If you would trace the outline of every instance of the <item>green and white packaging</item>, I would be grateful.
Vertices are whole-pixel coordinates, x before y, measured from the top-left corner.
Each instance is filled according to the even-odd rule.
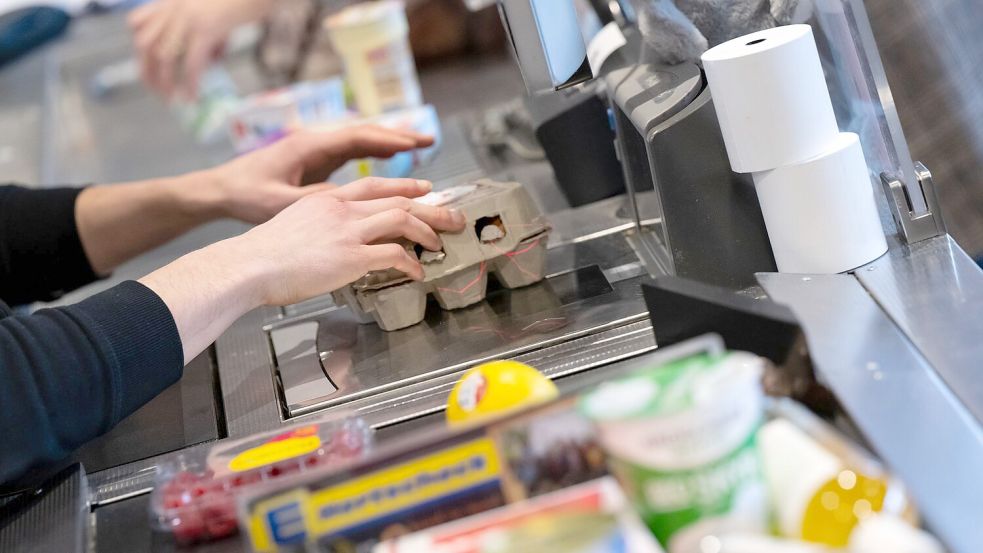
[[[763,365],[762,359],[750,354],[735,352],[719,356],[700,355],[637,373],[632,376],[605,384],[582,399],[581,410],[597,424],[601,442],[609,454],[612,470],[619,478],[643,519],[656,537],[670,553],[701,552],[700,542],[706,535],[737,531],[766,531],[768,523],[768,505],[755,435],[763,420],[763,394],[760,382]]]

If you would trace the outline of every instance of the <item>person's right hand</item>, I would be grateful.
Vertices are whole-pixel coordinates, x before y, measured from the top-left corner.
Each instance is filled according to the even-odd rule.
[[[163,300],[171,312],[182,341],[186,362],[202,351],[243,314],[261,305],[284,305],[297,302],[338,289],[375,270],[396,269],[415,279],[423,279],[423,270],[416,257],[394,241],[405,239],[433,250],[442,248],[436,231],[462,231],[466,225],[463,215],[445,208],[426,205],[411,200],[427,193],[431,188],[430,182],[407,179],[386,179],[368,178],[345,186],[308,195],[286,208],[273,218],[241,235],[211,245],[186,255],[139,280]]]
[[[272,8],[275,0],[157,0],[133,10],[128,20],[134,36],[134,40],[141,66],[142,78],[149,87],[170,99],[178,89],[188,98],[196,98],[199,79],[210,63],[220,56],[226,40],[233,29],[242,24],[258,21],[267,15]]]
[[[408,179],[373,179],[369,178],[331,191],[319,192],[302,198],[265,223],[240,236],[238,247],[256,263],[259,271],[258,292],[264,305],[285,305],[336,290],[354,281],[369,272],[393,268],[416,280],[424,278],[423,270],[416,257],[395,241],[403,238],[435,252],[443,247],[435,231],[458,231],[464,228],[464,217],[459,213],[413,201],[411,197],[419,196],[429,191],[431,186],[428,182]]]

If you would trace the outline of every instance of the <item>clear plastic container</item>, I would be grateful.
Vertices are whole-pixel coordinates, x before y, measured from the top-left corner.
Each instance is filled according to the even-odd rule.
[[[364,457],[372,447],[372,429],[360,418],[342,418],[303,423],[229,442],[223,442],[209,450],[199,449],[178,455],[159,465],[150,503],[151,524],[159,530],[171,533],[178,544],[185,545],[225,538],[238,532],[236,497],[241,492],[297,475],[329,471],[340,465]]]
[[[347,110],[343,80],[337,77],[320,81],[304,82],[251,96],[241,102],[230,119],[229,126],[230,137],[237,152],[247,152],[267,145],[281,138],[293,129],[336,122],[354,116]]]
[[[387,128],[409,130],[433,136],[435,141],[432,146],[398,153],[389,158],[384,159],[366,158],[349,161],[332,175],[332,182],[345,183],[371,176],[390,178],[403,178],[409,176],[416,170],[431,163],[441,147],[441,125],[436,111],[432,105],[417,107],[384,114],[376,117],[352,119],[329,126],[317,126],[312,129],[329,131],[365,124],[376,125]]]
[[[420,86],[408,38],[408,25],[403,2],[395,0],[384,0],[353,5],[328,18],[325,22],[333,46],[343,59],[347,80],[352,88],[359,111],[363,116],[373,116],[388,111],[418,106],[422,103]]]
[[[182,127],[193,135],[199,144],[214,144],[222,141],[230,117],[238,108],[240,100],[238,89],[230,74],[220,65],[211,68],[202,75],[197,98],[193,101],[181,100],[172,105],[172,109],[177,115]]]

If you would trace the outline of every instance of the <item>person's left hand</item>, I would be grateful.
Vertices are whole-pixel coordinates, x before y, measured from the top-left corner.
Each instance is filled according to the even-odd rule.
[[[205,172],[205,181],[211,185],[201,193],[207,194],[209,204],[218,206],[221,215],[256,224],[263,223],[300,198],[319,191],[338,188],[340,194],[345,188],[323,182],[348,160],[368,157],[387,158],[401,152],[432,145],[434,138],[409,131],[395,130],[374,126],[359,126],[332,132],[303,131],[295,132],[267,147]]]

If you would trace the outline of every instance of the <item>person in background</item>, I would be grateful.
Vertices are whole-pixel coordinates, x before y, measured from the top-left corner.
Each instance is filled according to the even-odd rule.
[[[147,86],[168,98],[178,94],[191,100],[197,96],[199,79],[209,65],[223,54],[226,41],[233,30],[242,25],[259,21],[268,15],[275,6],[277,0],[158,0],[137,8],[130,13],[129,21],[141,68],[141,76]]]
[[[274,15],[276,9],[287,4],[286,0],[155,0],[131,11],[129,21],[143,81],[148,87],[167,98],[178,96],[191,100],[197,96],[199,80],[210,64],[222,56],[226,42],[233,30],[242,25],[263,21]],[[409,37],[414,55],[418,64],[441,60],[466,52],[474,53],[503,52],[506,40],[496,9],[487,9],[474,13],[469,12],[462,0],[405,0],[410,29]],[[327,7],[341,7],[354,1],[326,2]],[[324,0],[311,0],[324,5]]]
[[[394,268],[417,280],[424,276],[419,261],[395,241],[403,238],[437,251],[442,246],[436,231],[459,231],[465,226],[462,214],[412,201],[432,189],[427,181],[367,178],[341,187],[323,183],[326,177],[350,158],[381,157],[432,144],[432,137],[373,127],[357,127],[335,133],[297,132],[270,146],[216,168],[175,177],[108,186],[36,189],[0,185],[0,372],[5,380],[0,388],[0,437],[0,483],[12,481],[34,468],[56,463],[87,441],[103,433],[181,377],[183,366],[207,347],[240,316],[257,307],[293,303],[340,288],[372,270]],[[259,224],[247,232],[194,251],[136,281],[126,281],[73,305],[39,310],[29,315],[14,315],[8,306],[55,299],[65,292],[110,274],[118,265],[201,224],[224,216]]]

